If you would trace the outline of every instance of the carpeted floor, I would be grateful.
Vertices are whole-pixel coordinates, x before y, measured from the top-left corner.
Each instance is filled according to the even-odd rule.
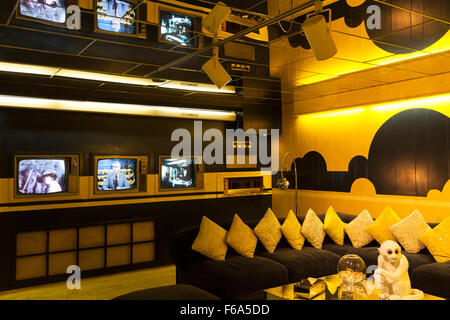
[[[176,284],[175,270],[176,270],[174,265],[160,267],[140,270],[83,279],[81,279],[81,289],[68,290],[65,282],[55,283],[32,287],[0,292],[0,300],[108,300],[120,295],[133,291],[162,286]]]

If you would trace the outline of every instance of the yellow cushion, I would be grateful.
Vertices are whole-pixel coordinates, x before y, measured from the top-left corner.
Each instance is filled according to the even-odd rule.
[[[323,224],[316,214],[312,209],[309,209],[307,213],[301,229],[301,232],[305,239],[309,241],[313,247],[321,249],[325,235],[323,228]]]
[[[273,253],[280,240],[282,236],[280,223],[279,222],[272,210],[268,208],[263,218],[259,222],[254,229],[254,232],[263,245],[269,253]]]
[[[226,243],[238,253],[243,256],[253,258],[257,243],[257,238],[252,229],[243,222],[239,216],[236,213],[233,218],[232,224],[226,238]]]
[[[389,229],[389,227],[401,221],[401,218],[395,213],[393,209],[387,206],[383,211],[376,219],[366,230],[375,240],[381,244],[385,241],[389,240],[398,241]]]
[[[332,206],[330,206],[327,211],[324,220],[324,230],[327,235],[337,244],[339,245],[343,245],[344,241],[344,237],[345,233],[344,228],[345,224],[339,217],[335,211]]]
[[[389,227],[389,229],[396,238],[405,251],[413,253],[417,253],[425,247],[419,240],[419,236],[428,231],[432,229],[426,222],[422,215],[418,210],[414,210],[411,214],[399,222]]]
[[[431,230],[430,230],[419,236],[419,240],[424,244],[433,256],[436,261],[442,263],[450,261],[450,217],[448,217],[435,227]]]
[[[371,225],[374,221],[369,213],[365,208],[360,214],[349,223],[344,226],[344,229],[352,243],[353,247],[360,248],[368,244],[374,240],[374,239],[370,234],[366,232],[366,228]]]
[[[304,244],[305,239],[301,233],[301,225],[292,210],[290,210],[284,222],[281,227],[281,231],[284,236],[288,242],[293,248],[297,250],[301,250]]]
[[[200,226],[199,232],[192,245],[191,249],[209,258],[216,260],[225,260],[226,253],[228,248],[225,239],[226,239],[227,231],[209,219],[205,216],[203,216]]]

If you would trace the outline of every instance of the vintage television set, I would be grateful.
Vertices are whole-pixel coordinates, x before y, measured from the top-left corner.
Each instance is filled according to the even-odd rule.
[[[199,189],[203,188],[203,165],[196,164],[193,157],[188,156],[184,157],[159,156],[159,172],[158,176],[159,182],[159,191],[177,191],[189,189]]]
[[[96,32],[144,38],[146,37],[145,30],[146,30],[145,25],[138,22],[140,18],[140,12],[144,12],[137,6],[138,2],[137,0],[93,0],[96,4],[95,27]]]
[[[78,5],[78,0],[20,0],[17,9],[16,13],[16,17],[20,19],[24,19],[61,27],[66,27],[67,12],[67,7],[74,5]]]
[[[14,178],[15,198],[34,198],[38,199],[58,195],[75,195],[79,193],[79,155],[15,155],[15,174]]]
[[[115,155],[96,155],[94,158],[94,194],[117,193],[146,192],[147,156]]]
[[[195,17],[195,16],[162,8],[159,8],[159,41],[185,47],[197,48],[200,47],[202,37],[198,34],[201,30],[201,17]]]

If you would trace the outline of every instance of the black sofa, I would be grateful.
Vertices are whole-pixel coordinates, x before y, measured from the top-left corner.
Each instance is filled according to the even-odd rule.
[[[254,258],[246,258],[236,253],[233,249],[229,247],[225,261],[218,261],[207,258],[191,249],[192,244],[199,231],[199,226],[180,230],[169,237],[169,251],[176,265],[177,283],[193,285],[209,292],[223,299],[261,299],[264,295],[262,290],[299,281],[308,277],[319,277],[337,273],[337,263],[341,256],[352,253],[359,255],[365,262],[366,266],[377,265],[379,243],[375,241],[362,248],[354,248],[346,234],[343,246],[337,245],[326,235],[321,249],[313,248],[306,240],[302,250],[293,250],[283,236],[273,255],[268,253],[259,241],[256,249]],[[425,249],[418,253],[402,252],[409,260],[409,271],[413,288],[420,289],[427,293],[450,299],[450,262],[444,263],[436,263],[429,251]],[[346,223],[350,222],[356,216],[338,213],[341,219]],[[245,222],[253,229],[260,220]],[[229,231],[231,222],[220,225]],[[318,215],[322,222],[325,215]],[[304,217],[300,217],[299,221],[303,224]],[[280,219],[281,225],[284,219]],[[430,224],[431,228],[436,225]]]

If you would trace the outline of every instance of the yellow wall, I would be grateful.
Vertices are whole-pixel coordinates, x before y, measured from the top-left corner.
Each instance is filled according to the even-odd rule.
[[[315,113],[297,116],[290,113],[288,107],[282,108],[287,112],[283,116],[283,133],[281,137],[281,155],[288,151],[293,153],[297,157],[302,157],[309,152],[316,151],[324,157],[328,171],[342,171],[347,172],[350,160],[356,156],[360,155],[368,158],[369,149],[376,132],[389,118],[402,111],[416,107],[431,109],[442,113],[450,117],[450,94],[417,99],[399,100],[395,103],[385,104],[376,104],[328,112]],[[318,213],[324,213],[330,204],[339,212],[354,214],[358,214],[366,208],[375,218],[389,204],[401,217],[405,217],[417,208],[422,213],[428,222],[439,222],[450,215],[450,179],[442,190],[430,190],[426,197],[419,197],[376,194],[375,188],[371,182],[363,177],[353,182],[350,192],[337,192],[302,190],[298,192],[299,204],[299,214],[304,216],[310,207]],[[289,209],[294,209],[294,191],[273,191],[273,207],[279,216],[285,216]]]

